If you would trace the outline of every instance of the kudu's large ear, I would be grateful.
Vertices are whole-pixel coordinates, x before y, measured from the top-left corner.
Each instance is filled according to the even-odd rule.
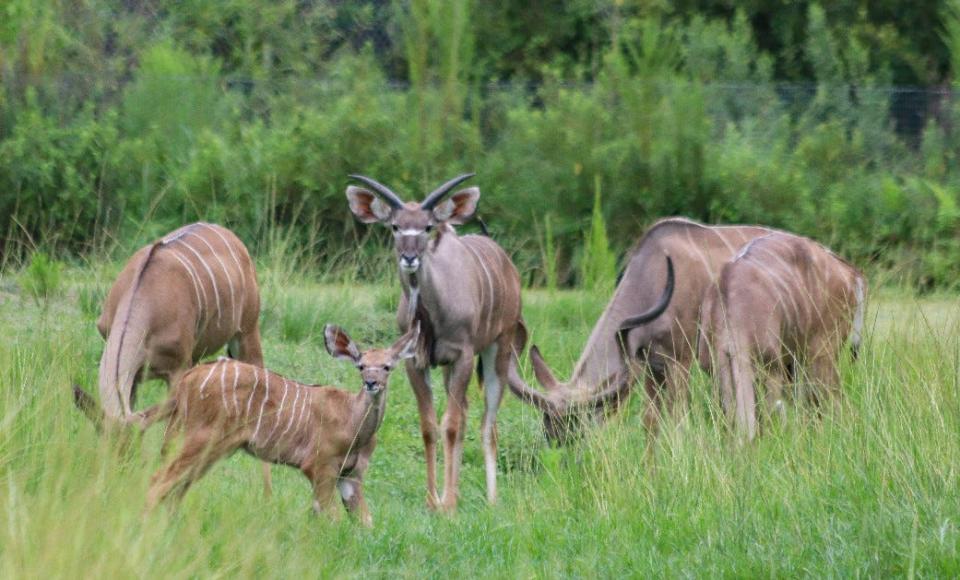
[[[476,211],[480,196],[480,191],[478,187],[471,187],[459,191],[449,196],[449,198],[436,205],[433,210],[433,216],[439,222],[447,222],[456,225],[463,224],[470,220]]]
[[[344,330],[337,325],[327,324],[324,329],[325,344],[326,348],[330,355],[336,358],[348,360],[354,363],[358,363],[360,359],[360,350],[354,342]]]
[[[346,189],[346,196],[348,200],[351,211],[361,222],[369,224],[388,220],[392,214],[392,207],[369,190],[363,188],[351,185]]]
[[[395,355],[396,360],[402,360],[410,358],[415,355],[420,332],[420,324],[418,320],[413,327],[409,330],[391,347]]]
[[[549,391],[556,389],[559,383],[543,358],[537,346],[533,345],[530,351],[530,356],[534,371],[535,376],[543,388]]]

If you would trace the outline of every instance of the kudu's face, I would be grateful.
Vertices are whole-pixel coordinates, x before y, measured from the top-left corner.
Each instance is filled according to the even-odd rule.
[[[390,373],[399,362],[414,355],[419,334],[419,325],[415,326],[390,347],[382,349],[372,349],[362,352],[342,328],[328,324],[324,331],[326,348],[333,357],[351,361],[359,370],[365,391],[371,394],[376,394],[386,389]]]
[[[582,415],[575,413],[561,413],[546,411],[543,414],[543,428],[546,439],[551,446],[557,447],[569,444],[577,440],[582,435]]]
[[[352,213],[363,223],[382,223],[393,229],[394,245],[400,270],[407,274],[415,273],[420,269],[435,231],[444,223],[456,225],[464,223],[474,215],[480,195],[479,188],[468,188],[452,194],[447,200],[442,200],[452,188],[472,175],[468,174],[449,181],[430,194],[420,203],[403,201],[389,189],[375,181],[362,176],[350,176],[369,185],[371,189],[349,186],[346,193]]]
[[[418,271],[422,262],[422,257],[429,245],[436,223],[433,212],[421,210],[418,203],[393,212],[389,222],[394,238],[394,245],[400,270],[409,274]]]

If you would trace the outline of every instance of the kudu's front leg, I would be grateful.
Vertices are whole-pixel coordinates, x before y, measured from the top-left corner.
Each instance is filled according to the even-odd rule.
[[[407,374],[417,402],[421,431],[424,444],[427,478],[427,506],[431,509],[439,509],[440,501],[437,491],[436,474],[436,456],[437,424],[436,413],[434,408],[430,383],[429,367],[422,369],[417,368],[412,358],[405,362]]]
[[[356,465],[349,473],[341,475],[336,483],[344,506],[350,514],[356,516],[360,523],[366,527],[372,527],[373,521],[363,493],[363,480],[365,472],[369,464],[369,456],[361,456],[357,461]]]
[[[448,397],[447,406],[443,419],[442,428],[444,436],[444,491],[441,500],[441,510],[449,512],[455,510],[457,504],[459,489],[459,478],[463,447],[463,442],[467,409],[467,391],[472,373],[474,356],[472,350],[464,349],[457,360],[452,364],[446,376]]]

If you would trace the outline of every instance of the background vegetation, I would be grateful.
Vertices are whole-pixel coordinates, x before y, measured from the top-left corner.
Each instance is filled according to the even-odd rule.
[[[274,224],[282,225],[326,265],[368,234],[350,219],[342,196],[348,172],[368,173],[415,198],[458,171],[476,171],[484,196],[480,213],[515,256],[529,283],[590,284],[581,257],[597,191],[613,252],[621,254],[655,218],[676,213],[707,221],[765,223],[812,235],[894,282],[925,288],[956,285],[950,271],[960,260],[960,107],[952,83],[960,70],[960,4],[957,0],[792,2],[707,0],[568,0],[562,3],[417,0],[343,2],[230,0],[222,2],[147,0],[5,0],[0,11],[0,251],[6,261],[20,261],[34,248],[83,254],[124,243],[119,256],[163,231],[198,218],[223,222],[254,246],[264,242]]]

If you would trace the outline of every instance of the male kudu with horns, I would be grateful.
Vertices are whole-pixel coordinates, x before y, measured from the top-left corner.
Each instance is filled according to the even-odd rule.
[[[806,375],[811,384],[805,392],[807,398],[818,404],[825,400],[834,403],[838,400],[840,379],[837,363],[843,345],[849,339],[855,358],[860,347],[866,289],[863,276],[858,270],[812,239],[780,232],[754,239],[732,260],[723,267],[718,284],[708,290],[702,309],[699,354],[701,365],[713,374],[720,388],[720,399],[724,412],[743,437],[751,441],[757,434],[756,389],[764,378],[767,412],[781,410],[784,386]]]
[[[518,272],[503,249],[487,237],[474,235],[458,236],[452,226],[464,223],[473,216],[481,193],[474,187],[447,194],[474,174],[467,174],[448,181],[419,202],[403,202],[398,195],[382,184],[361,175],[350,176],[370,188],[348,187],[346,193],[352,213],[363,223],[382,223],[392,227],[402,289],[397,319],[403,332],[419,320],[422,336],[416,357],[406,361],[406,370],[417,401],[427,466],[427,503],[431,508],[449,511],[456,508],[467,406],[467,390],[476,354],[481,360],[477,370],[483,384],[485,408],[482,421],[482,437],[489,502],[496,501],[496,417],[514,351],[521,352],[527,338],[521,315],[520,282]],[[444,469],[443,496],[438,498],[436,482],[436,451],[437,429],[429,376],[431,366],[443,366],[448,402],[442,424],[444,440]]]
[[[656,436],[662,415],[686,401],[690,367],[694,359],[698,316],[705,290],[715,282],[722,266],[747,242],[772,230],[750,226],[707,226],[683,218],[667,218],[649,228],[630,253],[627,265],[611,299],[594,328],[568,382],[563,383],[556,379],[535,345],[530,350],[536,378],[546,391],[533,390],[516,375],[509,384],[514,394],[543,411],[545,434],[549,440],[561,444],[579,435],[583,419],[601,418],[607,404],[617,405],[621,397],[647,369],[645,389],[648,399],[643,421],[651,435]]]
[[[107,296],[97,328],[106,341],[99,368],[100,409],[86,392],[74,386],[75,403],[97,426],[104,422],[112,426],[142,423],[144,416],[134,412],[138,384],[146,375],[164,380],[171,389],[197,361],[227,345],[230,356],[257,366],[263,366],[259,324],[260,298],[254,265],[244,244],[233,232],[216,224],[196,223],[178,229],[156,242],[137,251],[124,267]],[[264,464],[265,490],[270,491],[269,466]]]

